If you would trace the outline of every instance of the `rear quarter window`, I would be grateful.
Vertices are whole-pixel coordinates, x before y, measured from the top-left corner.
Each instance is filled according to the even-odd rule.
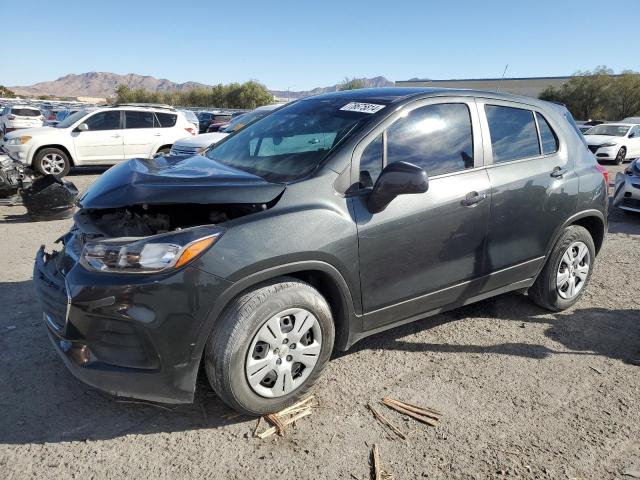
[[[542,145],[542,150],[545,155],[554,153],[558,151],[558,145],[559,147],[557,136],[547,121],[544,116],[537,112],[536,113],[536,117],[540,134]]]
[[[159,112],[155,113],[156,122],[157,122],[154,126],[162,128],[167,128],[175,126],[177,121],[177,115],[175,114]]]

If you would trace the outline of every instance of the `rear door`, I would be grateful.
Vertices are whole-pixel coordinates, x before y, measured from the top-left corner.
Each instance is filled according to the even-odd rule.
[[[490,99],[478,99],[479,110],[485,141],[485,158],[492,190],[492,200],[485,270],[495,273],[497,283],[508,284],[524,280],[535,275],[544,260],[549,244],[557,230],[575,210],[579,181],[568,153],[567,146],[556,133],[562,129],[553,123],[555,117],[549,116],[534,106]]]
[[[478,291],[478,279],[484,275],[484,252],[490,205],[490,187],[487,174],[482,165],[482,144],[474,99],[458,98],[420,101],[403,109],[375,129],[354,151],[354,168],[359,174],[353,180],[359,184],[362,193],[353,198],[354,214],[358,230],[360,273],[365,330],[369,330],[447,305],[462,301]],[[382,212],[371,214],[366,205],[367,194],[385,165],[397,161],[405,161],[422,167],[429,175],[429,189],[426,193],[398,196]]]
[[[12,121],[12,127],[16,129],[42,127],[44,118],[40,110],[32,108],[17,107],[19,108],[12,108],[9,115],[14,117]]]
[[[88,126],[89,131],[80,131],[76,129],[72,132],[76,153],[76,160],[82,163],[105,164],[115,163],[124,160],[123,141],[121,123],[121,110],[107,110],[95,113],[86,118],[83,122]]]
[[[134,110],[124,110],[124,117],[123,139],[124,145],[124,155],[125,159],[136,158],[149,158],[153,155],[152,148],[156,142],[156,138],[154,135],[154,114],[152,111]]]

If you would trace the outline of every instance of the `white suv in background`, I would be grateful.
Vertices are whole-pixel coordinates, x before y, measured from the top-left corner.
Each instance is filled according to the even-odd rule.
[[[60,177],[66,175],[72,166],[99,165],[113,164],[132,158],[150,158],[157,153],[168,153],[173,143],[186,135],[194,135],[198,132],[182,113],[168,106],[148,106],[133,104],[126,104],[87,110],[81,110],[71,115],[53,127],[32,128],[7,134],[3,139],[2,146],[9,156],[31,166],[41,173],[55,175]]]
[[[11,106],[7,106],[0,111],[0,132],[3,136],[7,133],[19,129],[39,127],[43,126],[44,117],[39,109],[28,105],[13,105]]]

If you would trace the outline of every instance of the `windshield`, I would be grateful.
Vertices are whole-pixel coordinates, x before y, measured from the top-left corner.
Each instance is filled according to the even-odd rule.
[[[340,98],[303,100],[281,109],[240,130],[207,152],[207,157],[225,165],[255,174],[269,181],[282,182],[291,181],[308,175],[321,163],[331,149],[357,125],[370,118],[370,114],[360,111],[340,110],[350,102]]]
[[[85,116],[90,112],[87,110],[80,110],[68,116],[63,120],[58,123],[55,127],[58,128],[67,128],[74,124],[77,121]]]
[[[585,133],[588,135],[595,135],[618,136],[625,136],[629,130],[630,126],[612,125],[601,124],[593,127]]]

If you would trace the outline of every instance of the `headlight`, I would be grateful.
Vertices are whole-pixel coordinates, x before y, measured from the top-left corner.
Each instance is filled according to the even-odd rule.
[[[213,226],[204,226],[185,229],[179,231],[152,236],[141,239],[129,238],[110,239],[98,241],[88,241],[83,248],[80,262],[86,269],[103,272],[128,273],[154,273],[166,270],[179,268],[189,263],[213,245],[222,236],[224,229]]]
[[[612,147],[617,145],[617,143],[615,142],[609,141],[611,142],[607,142],[600,145],[602,147]]]
[[[18,136],[13,138],[12,138],[7,141],[7,145],[20,145],[25,144],[30,141],[32,137],[30,136]]]

